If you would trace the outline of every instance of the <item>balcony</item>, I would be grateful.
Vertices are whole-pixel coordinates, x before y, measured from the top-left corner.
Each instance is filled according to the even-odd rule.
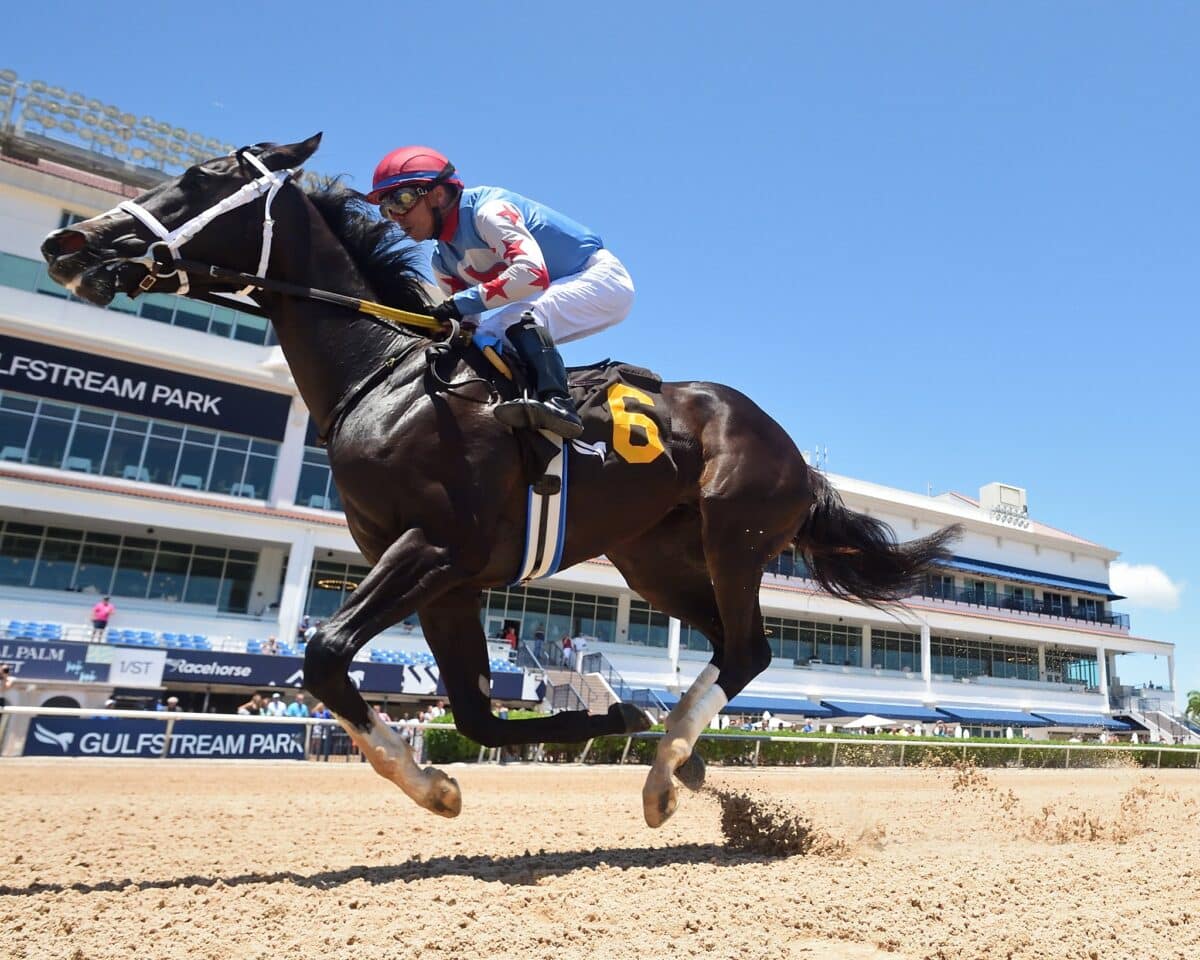
[[[918,596],[981,607],[1037,614],[1044,616],[1091,623],[1128,630],[1130,626],[1129,615],[1101,612],[1084,606],[1065,604],[1061,602],[1004,596],[970,588],[950,588],[935,584],[926,584],[917,591]]]

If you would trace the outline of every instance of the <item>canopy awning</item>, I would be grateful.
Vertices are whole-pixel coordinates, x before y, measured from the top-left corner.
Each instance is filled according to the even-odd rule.
[[[832,710],[834,715],[851,716],[863,716],[871,714],[892,719],[935,722],[949,719],[946,715],[934,709],[918,704],[905,704],[872,702],[823,700],[822,704]]]
[[[940,711],[961,722],[989,725],[1030,727],[1041,727],[1049,725],[1048,721],[1029,713],[1001,709],[956,707],[952,706],[938,706]]]
[[[1097,727],[1117,731],[1127,731],[1132,729],[1130,725],[1124,722],[1105,715],[1095,714],[1053,713],[1039,710],[1036,715],[1044,719],[1054,726],[1081,727]]]
[[[739,694],[732,699],[721,712],[724,713],[761,713],[768,710],[773,714],[784,714],[817,718],[833,716],[833,711],[824,706],[806,699]]]
[[[1124,599],[1121,595],[1113,593],[1110,586],[1104,583],[1061,576],[1002,564],[992,563],[964,557],[955,556],[946,560],[938,561],[938,566],[975,574],[1048,587],[1058,590],[1100,596],[1109,600]]]

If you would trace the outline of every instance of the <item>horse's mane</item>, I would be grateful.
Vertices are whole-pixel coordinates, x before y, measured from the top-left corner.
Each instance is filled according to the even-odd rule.
[[[429,297],[419,270],[420,253],[397,225],[379,218],[363,195],[343,185],[337,178],[323,180],[305,192],[328,225],[341,242],[380,302],[397,308],[416,309],[429,305]]]

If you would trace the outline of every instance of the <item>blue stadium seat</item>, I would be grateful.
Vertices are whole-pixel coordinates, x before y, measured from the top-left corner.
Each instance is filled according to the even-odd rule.
[[[191,639],[192,643],[207,643],[207,637],[200,635],[191,635]]]

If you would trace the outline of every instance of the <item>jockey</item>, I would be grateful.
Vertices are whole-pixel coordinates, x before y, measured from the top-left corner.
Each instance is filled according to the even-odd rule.
[[[535,396],[499,404],[494,414],[505,425],[549,430],[567,439],[580,436],[584,428],[568,392],[565,366],[556,345],[595,333],[624,319],[632,306],[634,290],[629,274],[593,231],[541,204],[501,188],[485,186],[466,188],[445,156],[429,147],[409,146],[392,151],[378,164],[367,200],[380,206],[382,215],[398,223],[413,241],[435,240],[433,271],[447,298],[432,310],[433,316],[448,325],[452,319],[496,337],[507,336],[528,373]]]

